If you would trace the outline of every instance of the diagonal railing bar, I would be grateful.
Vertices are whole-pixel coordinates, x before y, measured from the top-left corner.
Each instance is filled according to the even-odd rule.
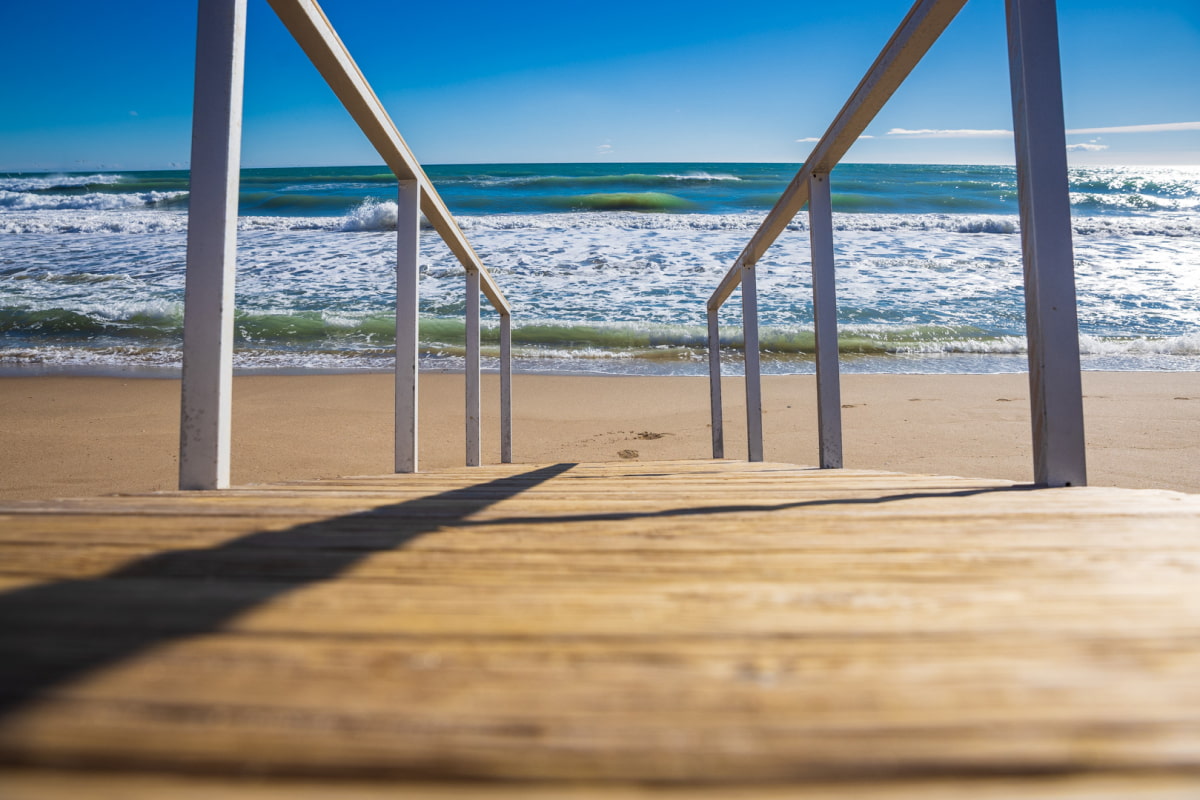
[[[502,292],[467,240],[393,122],[319,5],[313,0],[268,0],[269,4],[320,73],[398,180],[417,180],[421,188],[421,210],[465,269],[480,272],[482,290],[499,313],[509,313],[510,307]]]
[[[730,269],[708,301],[708,309],[714,310],[720,307],[741,281],[741,268],[756,264],[809,200],[808,176],[814,173],[828,173],[838,163],[965,4],[968,0],[919,0],[911,9],[802,166]]]
[[[195,103],[194,107],[184,337],[184,358],[180,447],[180,488],[215,489],[229,486],[233,305],[245,32],[246,0],[200,0],[198,12]],[[499,314],[501,343],[500,392],[501,462],[511,463],[511,306],[478,257],[319,5],[313,0],[267,0],[398,180],[397,193],[395,471],[418,471],[418,298],[420,217],[422,212],[466,271],[467,308],[472,317],[467,320],[466,397],[466,463],[480,465],[480,387],[479,294],[485,295]]]
[[[1087,484],[1076,305],[1055,0],[1006,0],[1006,11],[1025,284],[1035,482],[1040,485],[1063,486]],[[759,228],[719,283],[707,303],[710,350],[710,387],[714,458],[724,457],[720,378],[718,310],[741,284],[746,365],[745,381],[749,461],[762,460],[760,389],[755,264],[806,204],[809,208],[821,468],[841,468],[842,454],[830,173],[967,2],[963,0],[917,0]]]

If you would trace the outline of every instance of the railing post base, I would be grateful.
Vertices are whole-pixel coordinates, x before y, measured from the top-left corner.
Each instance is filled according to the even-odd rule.
[[[717,310],[710,309],[707,314],[711,426],[713,459],[724,459],[723,415],[720,356],[719,315]]]

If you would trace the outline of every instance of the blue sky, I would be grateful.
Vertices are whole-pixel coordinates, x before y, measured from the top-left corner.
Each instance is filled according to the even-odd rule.
[[[323,6],[419,159],[428,163],[647,161],[802,161],[846,98],[911,4],[908,0],[757,0],[753,3],[608,0],[597,4],[459,2],[440,4],[374,0],[325,0]],[[164,169],[188,165],[196,3],[177,0],[0,2],[0,28],[7,33],[0,57],[0,170]],[[1200,3],[1195,0],[1059,0],[1068,141],[1077,164],[1200,164]],[[1002,0],[972,0],[846,158],[862,162],[1012,163],[1011,121]],[[372,165],[380,161],[263,0],[249,0],[243,166]]]

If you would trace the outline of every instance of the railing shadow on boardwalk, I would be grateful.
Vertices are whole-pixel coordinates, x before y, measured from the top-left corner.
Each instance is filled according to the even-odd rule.
[[[618,522],[636,520],[746,513],[767,513],[808,508],[835,506],[875,505],[911,500],[942,498],[960,498],[1002,492],[1021,492],[1035,490],[1039,487],[1032,484],[1018,484],[1010,486],[989,487],[955,491],[915,492],[864,498],[846,498],[811,500],[772,504],[745,504],[680,508],[646,512],[610,512],[552,516],[491,518],[485,522],[464,521],[461,525],[466,528],[475,525],[513,525],[562,524],[596,522]]]
[[[460,524],[470,515],[564,473],[576,465],[562,463],[524,473],[366,511],[279,530],[255,532],[212,548],[168,551],[139,559],[97,578],[53,582],[0,594],[0,717],[22,707],[50,688],[163,643],[214,631],[234,617],[282,595],[337,576],[376,553],[398,549],[440,528]],[[72,611],[87,608],[89,624],[72,637]],[[51,630],[41,631],[29,615],[35,609],[34,619],[48,611],[58,618]]]
[[[478,524],[468,519],[473,514],[569,471],[576,464],[564,463],[420,498],[280,530],[256,532],[212,548],[169,551],[141,558],[97,578],[58,581],[0,594],[0,717],[18,710],[63,683],[135,655],[151,647],[192,636],[214,632],[231,619],[287,593],[338,576],[375,553],[401,549],[420,537],[447,527],[467,528],[476,525],[530,525],[773,512],[805,508],[883,504],[916,499],[959,497],[1031,489],[1020,485],[952,491],[912,492],[865,498],[833,498],[774,504],[738,504],[661,510],[496,518]],[[74,612],[87,608],[87,626],[70,621]],[[45,630],[40,625],[48,611],[55,622]]]

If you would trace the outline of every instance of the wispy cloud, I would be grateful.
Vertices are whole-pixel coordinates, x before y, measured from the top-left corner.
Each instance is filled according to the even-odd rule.
[[[989,138],[1008,137],[1013,135],[1013,131],[998,129],[917,129],[893,128],[887,132],[887,136],[910,138]],[[1200,121],[1194,122],[1164,123],[1124,126],[1070,129],[1065,132],[1072,135],[1127,133],[1150,133],[1200,130]]]
[[[1108,127],[1070,129],[1065,132],[1071,134],[1099,134],[1122,133],[1150,133],[1184,131],[1200,131],[1200,121],[1192,122],[1166,123]]]
[[[613,145],[606,143],[597,146],[596,150],[597,156],[607,156],[613,154]]]
[[[895,136],[909,138],[996,138],[1013,136],[1012,131],[999,129],[916,129],[894,128],[887,132],[886,136]]]
[[[1072,152],[1076,151],[1093,152],[1097,152],[1107,150],[1109,146],[1092,142],[1087,143],[1070,144],[1066,146],[1066,150]]]

